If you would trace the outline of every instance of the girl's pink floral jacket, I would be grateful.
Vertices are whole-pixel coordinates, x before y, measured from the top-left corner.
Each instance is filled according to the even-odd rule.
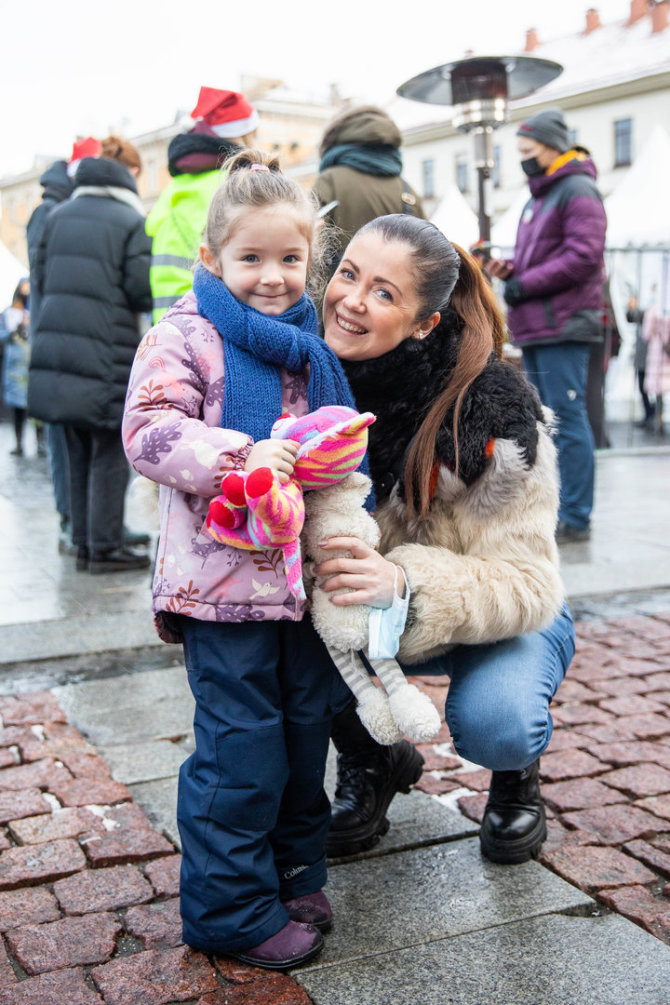
[[[153,588],[153,610],[158,633],[165,642],[182,642],[177,619],[171,616],[181,614],[207,621],[300,620],[304,609],[288,590],[281,550],[245,551],[217,543],[206,533],[205,520],[210,499],[218,494],[222,475],[230,469],[243,467],[253,443],[248,435],[220,427],[224,384],[224,357],[221,337],[215,328],[197,313],[195,295],[188,293],[145,335],[138,348],[130,377],[122,430],[124,448],[131,465],[140,474],[160,484],[160,534]],[[307,412],[306,382],[304,376],[282,372],[283,409],[299,417]]]

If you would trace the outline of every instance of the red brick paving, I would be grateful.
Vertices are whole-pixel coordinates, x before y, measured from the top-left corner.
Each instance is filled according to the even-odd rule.
[[[200,1005],[308,1005],[310,999],[291,977],[196,953],[181,944],[178,896],[180,856],[164,836],[156,832],[123,785],[113,781],[103,760],[67,721],[51,693],[41,692],[0,699],[0,906],[0,1005],[167,1005],[176,1001]],[[577,655],[555,703],[555,732],[541,767],[550,820],[541,862],[670,945],[670,614],[579,623]],[[462,762],[450,747],[449,730],[444,723],[434,743],[420,745],[427,762],[419,787],[435,794],[454,792],[461,811],[480,822],[486,801],[487,773]],[[442,712],[448,688],[440,678],[414,678]]]
[[[571,883],[588,892],[612,910],[622,914],[670,945],[670,778],[670,613],[577,623],[577,653],[552,706],[555,732],[541,763],[543,791],[551,816],[541,861]],[[447,771],[428,763],[419,787],[437,794],[451,793],[455,781],[466,791],[456,797],[459,808],[469,818],[480,823],[487,799],[482,773],[467,765]],[[444,713],[443,693],[431,687],[432,678],[414,679]],[[435,751],[449,756],[454,752],[441,746]],[[423,745],[424,754],[435,747]]]
[[[178,899],[180,858],[171,842],[154,830],[125,787],[112,780],[107,766],[79,733],[66,723],[63,712],[48,692],[0,698],[0,825],[0,885],[0,1005],[171,1005],[176,1002],[215,1005],[310,1005],[306,993],[291,977],[196,953],[182,945]],[[439,756],[434,763],[453,769],[460,761]]]

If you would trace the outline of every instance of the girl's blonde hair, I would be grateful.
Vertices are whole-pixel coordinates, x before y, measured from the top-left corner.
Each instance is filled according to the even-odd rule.
[[[295,181],[282,173],[278,158],[251,148],[234,155],[225,161],[222,168],[226,179],[216,191],[210,203],[204,234],[204,242],[215,257],[230,239],[240,216],[245,209],[264,208],[282,204],[293,207],[296,212],[298,228],[308,242],[310,249],[309,269],[313,272],[322,262],[321,243],[321,228],[315,227],[317,204]]]

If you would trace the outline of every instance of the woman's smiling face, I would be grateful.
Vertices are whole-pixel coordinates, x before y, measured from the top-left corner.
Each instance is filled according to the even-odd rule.
[[[424,338],[439,320],[439,313],[426,320],[418,319],[419,304],[412,267],[412,250],[407,243],[385,240],[378,232],[368,231],[352,238],[326,291],[323,310],[325,341],[342,360],[361,361],[381,357],[409,337]]]

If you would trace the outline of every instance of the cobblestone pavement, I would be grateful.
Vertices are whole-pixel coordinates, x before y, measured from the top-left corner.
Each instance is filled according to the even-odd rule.
[[[577,623],[577,653],[552,706],[555,729],[547,752],[541,760],[542,792],[548,808],[549,834],[539,861],[571,883],[595,897],[600,903],[631,920],[670,945],[670,694],[670,613]],[[427,766],[417,788],[454,803],[470,818],[480,823],[486,801],[490,772],[464,766],[445,744],[450,740],[445,724],[438,743],[421,745]],[[433,677],[414,679],[443,711],[447,688]]]
[[[50,691],[0,697],[0,908],[0,1005],[171,1005],[178,1002],[194,1005],[308,1005],[310,997],[290,976],[271,973],[191,951],[181,943],[178,904],[179,854],[169,841],[153,829],[123,784],[113,780],[103,758],[67,720]],[[543,791],[550,814],[549,836],[541,858],[544,865],[667,943],[670,939],[670,613],[579,622],[577,654],[554,704],[555,733],[542,763]],[[417,787],[457,806],[471,819],[481,820],[490,773],[463,763],[451,750],[445,724],[435,743],[422,745],[427,767]],[[443,711],[447,687],[435,678],[413,678]]]
[[[49,691],[0,698],[0,713],[4,726],[0,738],[0,930],[5,937],[0,946],[0,1005],[164,1005],[187,1002],[202,1005],[308,1005],[310,999],[290,976],[272,973],[192,951],[181,943],[178,891],[180,857],[167,839],[153,829],[125,786],[113,780],[103,760],[76,729],[68,725],[61,709]]]

